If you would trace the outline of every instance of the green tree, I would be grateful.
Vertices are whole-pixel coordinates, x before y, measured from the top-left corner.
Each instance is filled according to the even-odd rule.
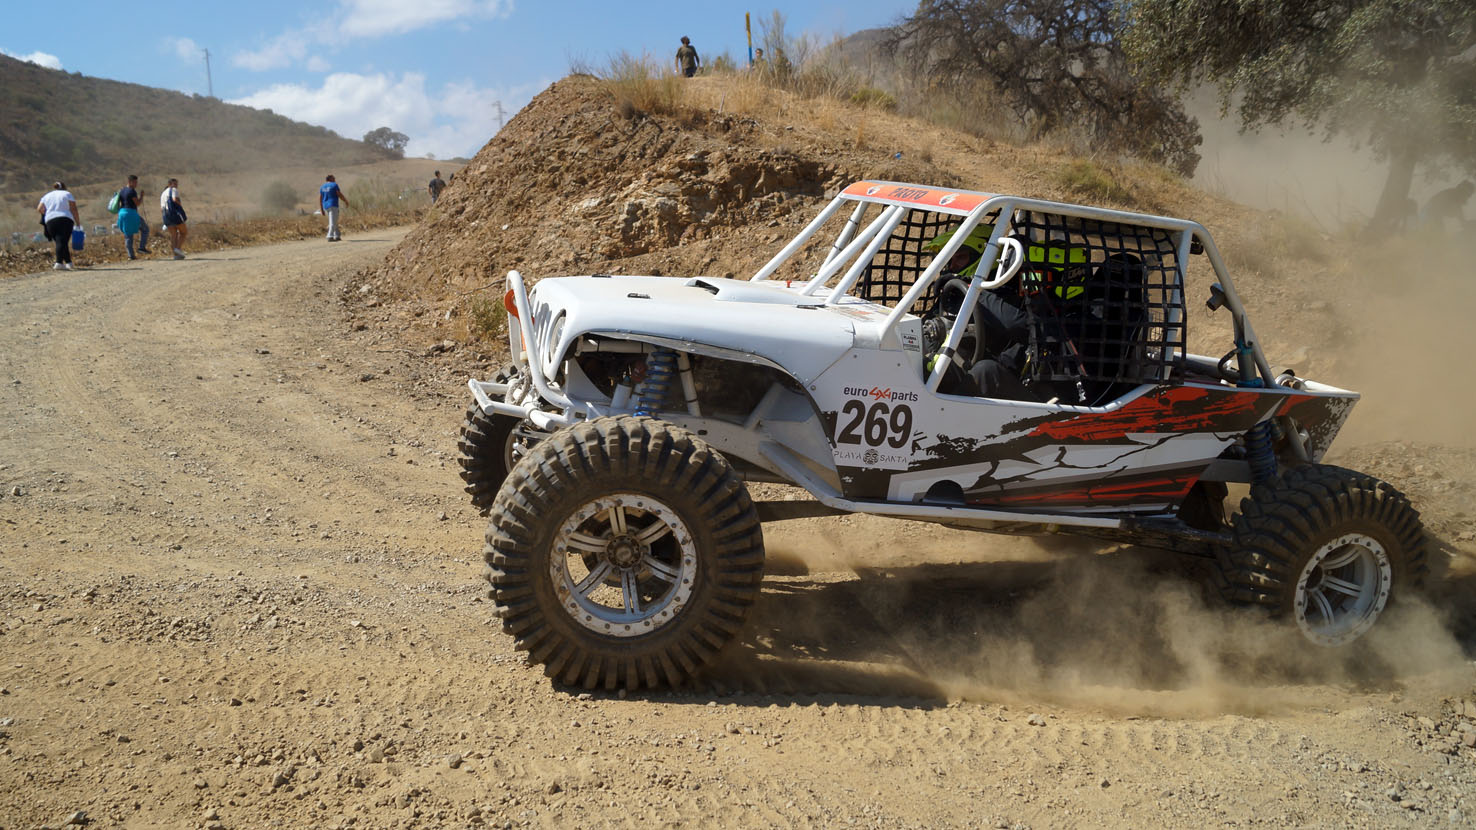
[[[1369,145],[1390,166],[1369,228],[1398,222],[1408,211],[1409,193],[1416,165],[1454,162],[1468,170],[1476,169],[1476,3],[1465,0],[1128,0],[1129,25],[1125,40],[1136,63],[1152,78],[1186,87],[1203,82],[1218,84],[1222,113],[1236,108],[1245,128],[1294,124],[1323,127],[1325,139],[1340,134]]]
[[[364,142],[383,150],[396,158],[402,157],[409,138],[406,134],[393,130],[385,125],[365,134],[363,138]]]
[[[1123,19],[1119,3],[1136,0],[921,0],[914,14],[900,22],[883,45],[910,60],[916,71],[947,87],[964,90],[981,78],[988,81],[1035,136],[1070,127],[1083,129],[1100,144],[1164,163],[1188,176],[1198,163],[1199,126],[1164,89],[1141,81],[1132,71],[1119,37]]]

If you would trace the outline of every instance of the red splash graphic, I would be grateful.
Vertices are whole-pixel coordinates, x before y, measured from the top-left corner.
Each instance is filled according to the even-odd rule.
[[[1252,422],[1262,396],[1255,393],[1185,386],[1173,388],[1139,397],[1113,413],[1075,415],[1071,418],[1039,425],[1029,434],[1055,440],[1100,441],[1126,438],[1129,433],[1186,433],[1227,429],[1226,420],[1250,417]]]

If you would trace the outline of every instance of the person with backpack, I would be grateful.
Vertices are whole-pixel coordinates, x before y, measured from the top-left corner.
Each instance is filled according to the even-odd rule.
[[[134,235],[139,233],[140,237],[137,253],[150,254],[148,247],[149,229],[140,212],[140,194],[137,188],[139,178],[135,175],[128,175],[125,187],[119,190],[110,202],[109,209],[117,213],[117,227],[125,237],[125,246],[129,260],[136,259],[134,243]]]
[[[170,178],[167,186],[161,193],[160,202],[163,227],[170,238],[174,260],[185,259],[183,245],[188,232],[186,223],[187,217],[183,207],[178,188],[178,179]]]

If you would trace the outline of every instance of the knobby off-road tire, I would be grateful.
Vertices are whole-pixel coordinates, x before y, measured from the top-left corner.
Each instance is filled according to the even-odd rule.
[[[701,670],[736,636],[760,590],[764,557],[761,525],[745,486],[722,455],[685,430],[649,418],[607,417],[569,427],[536,444],[513,469],[492,506],[486,540],[486,574],[504,631],[557,681],[586,688],[631,689],[681,685]]]
[[[1233,544],[1220,552],[1218,560],[1222,591],[1231,602],[1263,606],[1279,617],[1292,619],[1307,639],[1322,646],[1340,646],[1354,641],[1371,627],[1393,597],[1419,587],[1427,573],[1426,544],[1419,514],[1396,488],[1371,476],[1334,466],[1311,464],[1289,469],[1275,481],[1253,486],[1233,520]]]
[[[532,431],[531,426],[514,417],[500,414],[486,415],[474,399],[467,409],[457,442],[460,473],[472,503],[482,515],[486,515],[500,487],[518,458],[518,453],[530,443],[526,434]],[[493,375],[494,382],[509,383],[518,377],[518,367],[510,363]]]

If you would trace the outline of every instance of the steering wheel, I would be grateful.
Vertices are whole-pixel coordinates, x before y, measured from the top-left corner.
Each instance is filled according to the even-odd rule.
[[[983,313],[979,304],[975,303],[970,311],[970,321],[959,344],[958,353],[964,354],[971,338],[973,348],[966,350],[969,355],[966,363],[963,367],[966,371],[986,355],[983,333],[985,329]],[[949,329],[959,313],[967,295],[970,282],[956,276],[947,280],[940,289],[937,304],[938,311],[949,323]]]

